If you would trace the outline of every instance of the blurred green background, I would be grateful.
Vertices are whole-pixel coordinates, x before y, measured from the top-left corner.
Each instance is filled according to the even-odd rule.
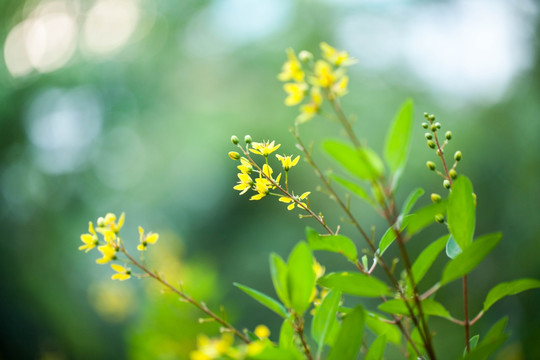
[[[123,239],[136,243],[138,225],[162,235],[151,251],[155,266],[216,309],[223,303],[238,326],[253,329],[258,323],[268,323],[276,340],[280,320],[231,285],[234,280],[272,294],[267,258],[272,250],[285,257],[310,224],[275,201],[250,202],[231,188],[237,182],[235,164],[228,159],[231,135],[251,134],[255,140],[274,139],[283,144],[280,152],[297,153],[289,131],[298,109],[283,106],[284,93],[277,78],[288,47],[317,51],[321,40],[348,51],[360,61],[350,69],[350,94],[343,99],[346,112],[357,114],[356,131],[380,152],[386,128],[400,104],[408,95],[416,101],[414,144],[398,197],[402,200],[413,187],[422,186],[429,193],[442,191],[440,180],[427,171],[424,163],[434,155],[427,149],[420,125],[423,111],[435,113],[444,126],[455,133],[449,151],[461,150],[465,156],[459,169],[472,179],[478,198],[477,235],[499,230],[506,234],[496,251],[470,276],[472,313],[477,313],[488,290],[498,283],[521,277],[540,277],[540,187],[540,121],[539,7],[532,0],[388,1],[110,0],[0,1],[0,226],[3,235],[0,244],[0,359],[184,359],[195,346],[196,333],[218,331],[213,324],[197,324],[200,314],[147,281],[110,282],[111,268],[94,264],[97,254],[77,252],[80,234],[86,232],[88,222],[108,212],[127,213]],[[472,330],[481,333],[507,313],[511,335],[499,359],[540,359],[540,291],[533,291],[501,301]],[[311,205],[323,210],[334,228],[340,220],[339,210],[316,187],[315,178],[305,162],[291,174],[297,193],[312,190]],[[433,318],[437,346],[442,359],[454,359],[462,352],[462,330]],[[325,169],[329,164],[317,145],[322,138],[342,136],[340,127],[319,117],[301,128],[306,141],[315,141],[315,156]],[[461,318],[460,287],[457,283],[442,289],[438,297],[456,317]],[[444,227],[434,225],[408,246],[414,255],[444,232]],[[379,237],[385,230],[383,222],[361,203],[352,206],[367,228],[374,223]],[[350,269],[335,256],[319,255],[327,270]],[[443,264],[441,260],[431,280],[436,281]],[[356,237],[346,226],[343,232]]]

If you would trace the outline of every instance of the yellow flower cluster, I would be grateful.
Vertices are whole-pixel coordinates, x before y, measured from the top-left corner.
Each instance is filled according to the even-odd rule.
[[[301,103],[309,92],[309,100],[300,106],[300,113],[295,122],[302,123],[310,120],[320,111],[323,101],[322,89],[327,97],[331,99],[344,96],[347,92],[348,78],[346,75],[345,67],[356,63],[355,59],[350,57],[347,52],[337,50],[323,41],[320,45],[323,59],[313,61],[313,55],[306,51],[301,51],[298,58],[292,49],[287,49],[287,54],[288,60],[284,63],[281,73],[277,76],[280,81],[286,82],[283,87],[287,95],[284,103],[288,106],[293,106]],[[306,70],[303,69],[302,63],[305,64]]]

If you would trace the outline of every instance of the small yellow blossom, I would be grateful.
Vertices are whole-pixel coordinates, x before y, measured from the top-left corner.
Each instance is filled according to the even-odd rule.
[[[308,103],[300,107],[300,115],[296,118],[296,122],[299,124],[306,122],[312,119],[319,111],[323,102],[323,98],[319,87],[313,86],[310,92],[311,101]]]
[[[264,325],[259,325],[255,328],[254,333],[255,335],[261,339],[265,339],[269,337],[270,335],[270,330]]]
[[[99,259],[96,260],[96,263],[100,264],[104,264],[107,263],[112,260],[116,259],[116,254],[117,250],[112,246],[108,243],[106,244],[98,247],[98,250],[102,253],[103,257]]]
[[[351,65],[357,62],[357,60],[353,58],[349,57],[348,52],[344,51],[339,51],[334,48],[325,42],[321,42],[320,47],[323,53],[323,57],[334,65],[337,66],[346,66]]]
[[[122,227],[124,223],[125,219],[125,215],[126,214],[122,213],[117,223],[116,220],[116,215],[112,213],[108,213],[105,217],[98,218],[97,223],[98,226],[96,230],[99,233],[103,235],[105,241],[111,244],[117,239],[117,235]]]
[[[264,341],[258,340],[260,341],[253,341],[247,345],[247,352],[248,356],[255,356],[259,354],[265,349],[268,344],[269,343]]]
[[[79,247],[79,250],[85,250],[85,252],[87,252],[96,247],[99,243],[99,241],[92,222],[89,222],[89,230],[88,228],[89,233],[80,235],[81,240],[84,244]]]
[[[111,264],[111,268],[117,272],[117,273],[112,275],[111,279],[123,281],[129,279],[131,276],[131,271],[130,269],[120,265],[116,264]]]
[[[315,86],[319,86],[323,88],[330,88],[334,84],[338,77],[339,73],[337,74],[333,71],[332,66],[327,62],[323,60],[318,60],[315,64],[314,71],[314,75],[311,79],[312,84]]]
[[[237,174],[239,181],[237,185],[232,188],[240,191],[240,195],[242,195],[250,189],[254,184],[252,178],[248,175],[244,173]]]
[[[232,346],[234,342],[234,336],[230,333],[225,333],[218,339],[211,339],[207,336],[203,334],[197,336],[197,350],[190,352],[190,360],[206,360],[221,359],[223,355],[227,355],[233,350]]]
[[[296,105],[302,101],[308,88],[307,84],[303,83],[287,83],[283,85],[284,91],[288,94],[284,102],[286,106],[292,106]]]
[[[240,157],[241,165],[237,166],[238,169],[244,174],[251,174],[253,169],[252,164],[246,158],[242,157],[241,159]]]
[[[304,73],[302,69],[301,64],[295,54],[293,49],[289,48],[285,51],[287,52],[288,60],[289,61],[285,62],[282,68],[282,72],[278,76],[279,81],[285,81],[294,80],[298,82],[303,81],[304,77]]]
[[[137,250],[141,251],[145,251],[147,247],[148,244],[154,244],[159,238],[159,234],[150,232],[149,233],[145,235],[144,233],[144,229],[143,228],[139,226],[138,231],[139,229],[140,241],[140,242],[137,248]]]
[[[239,160],[240,158],[240,154],[237,152],[232,151],[228,153],[228,156],[233,160]]]
[[[260,143],[258,142],[253,142],[252,144],[253,148],[248,149],[254,153],[260,155],[262,155],[266,157],[271,153],[278,149],[281,145],[282,144],[279,144],[275,145],[275,141],[264,141]]]
[[[321,278],[324,275],[325,271],[325,267],[323,266],[314,259],[313,265],[313,269],[315,273],[317,279]]]
[[[348,92],[347,88],[348,82],[348,76],[342,76],[332,87],[332,93],[336,95],[337,97],[341,97],[347,94]]]
[[[285,196],[283,196],[279,198],[280,203],[281,202],[287,203],[289,204],[287,208],[289,211],[294,209],[296,203],[292,198]],[[299,197],[295,197],[300,203],[301,206],[305,209],[309,208],[308,207],[305,203],[301,201],[305,199],[309,196],[310,192],[305,192]]]
[[[293,161],[292,159],[292,155],[286,156],[282,156],[278,154],[276,154],[276,156],[281,162],[284,170],[286,171],[290,170],[291,167],[295,166],[298,162],[300,158],[300,156],[297,156]]]
[[[257,193],[258,194],[252,196],[249,200],[259,200],[261,199],[268,194],[272,186],[272,185],[268,179],[264,178],[256,178],[255,181],[255,189],[254,189]]]

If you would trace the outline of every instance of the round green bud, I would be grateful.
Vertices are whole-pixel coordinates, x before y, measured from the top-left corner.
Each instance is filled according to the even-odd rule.
[[[431,200],[435,203],[439,203],[441,200],[441,196],[439,194],[433,193],[431,195]]]
[[[436,214],[434,218],[435,218],[435,221],[439,223],[443,223],[444,221],[444,215],[442,214]]]
[[[455,169],[451,169],[449,172],[449,174],[452,179],[456,179],[458,175],[456,170]]]
[[[437,126],[438,130],[439,128],[440,130],[441,126],[440,122],[437,122],[433,125]]]
[[[432,124],[431,127],[431,131],[436,132],[438,129],[439,128],[435,125],[437,124]]]
[[[427,122],[423,122],[422,125],[422,126],[424,129],[428,129],[429,125]]]
[[[426,165],[430,171],[431,169],[433,172],[436,168],[436,164],[432,161],[428,161],[427,160]]]
[[[452,136],[452,132],[451,131],[447,131],[445,134],[445,137],[447,140],[451,140]]]
[[[233,160],[239,160],[240,158],[240,154],[236,152],[231,151],[231,152],[228,153],[228,156]]]
[[[436,146],[436,145],[434,141],[430,140],[428,140],[427,143],[428,147],[432,148],[433,150]]]
[[[443,186],[447,189],[450,189],[451,185],[449,180],[445,179],[443,182]]]
[[[432,122],[435,120],[435,115],[431,114],[428,116],[428,120]]]
[[[239,140],[237,136],[233,135],[231,138],[231,142],[235,145],[237,145],[239,142]]]
[[[426,112],[423,113],[423,114],[426,119],[428,118],[429,114]]]
[[[248,144],[252,143],[252,139],[250,135],[246,135],[244,139],[245,143]]]
[[[427,140],[431,140],[433,137],[434,136],[430,133],[425,133],[425,137]]]
[[[454,155],[455,162],[456,161],[460,161],[462,159],[462,155],[461,151],[456,151]]]

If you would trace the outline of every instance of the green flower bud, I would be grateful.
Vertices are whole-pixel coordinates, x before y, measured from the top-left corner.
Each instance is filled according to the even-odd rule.
[[[426,166],[427,166],[429,170],[434,171],[436,168],[436,164],[432,161],[428,161],[426,162]]]
[[[233,135],[231,138],[231,142],[235,145],[237,145],[239,142],[239,140],[237,136]]]
[[[444,221],[444,215],[442,214],[436,214],[434,218],[435,218],[435,221],[439,223],[443,223]]]
[[[432,132],[436,132],[438,129],[438,127],[434,124],[431,125],[431,130]]]
[[[441,126],[440,122],[436,122],[434,125],[439,129],[441,128]]]
[[[423,114],[426,119],[428,118],[429,114],[426,112],[423,113]]]
[[[443,186],[447,189],[450,189],[451,185],[449,180],[445,179],[443,182]]]
[[[240,154],[236,152],[231,151],[231,152],[228,153],[228,156],[233,160],[239,160],[240,158]]]
[[[449,172],[449,174],[452,179],[456,179],[458,175],[456,170],[455,169],[451,169]]]
[[[439,194],[433,193],[431,195],[431,200],[435,203],[439,203],[441,200],[441,196]]]
[[[427,122],[423,122],[422,125],[422,126],[424,129],[428,129],[429,125]]]
[[[455,162],[456,161],[460,161],[462,159],[462,155],[461,151],[456,151],[454,155]]]
[[[445,134],[445,137],[447,140],[451,140],[452,136],[452,132],[451,131],[447,131]]]
[[[428,147],[432,148],[433,150],[436,146],[436,145],[434,141],[430,140],[428,140],[427,143]]]
[[[248,144],[252,143],[252,139],[250,135],[246,135],[244,139],[245,143]]]
[[[431,114],[428,116],[428,120],[432,122],[435,120],[435,115]]]
[[[299,60],[303,62],[313,61],[313,55],[311,52],[304,50],[302,50],[298,55]]]
[[[425,137],[427,140],[431,140],[433,137],[434,136],[430,133],[425,133]]]

